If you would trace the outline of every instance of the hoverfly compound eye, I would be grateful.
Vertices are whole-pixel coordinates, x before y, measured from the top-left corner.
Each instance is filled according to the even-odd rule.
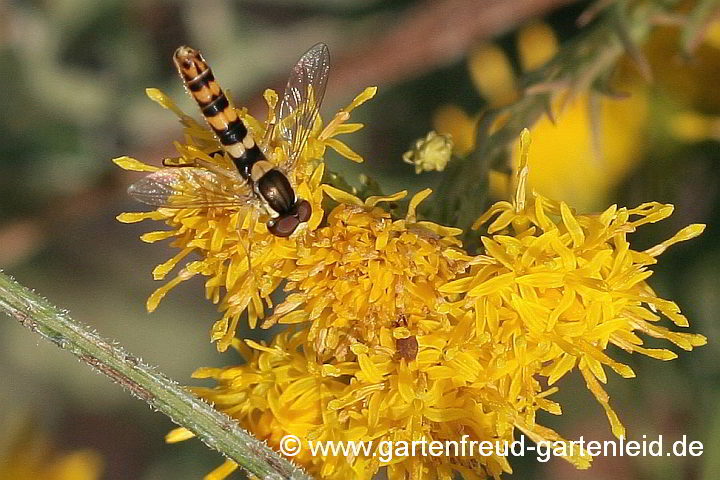
[[[297,212],[296,216],[300,223],[307,222],[310,218],[312,211],[311,205],[308,201],[304,200],[298,200],[296,207]]]
[[[268,231],[272,234],[279,237],[289,237],[296,229],[300,222],[296,216],[290,215],[285,215],[270,221],[267,224]]]

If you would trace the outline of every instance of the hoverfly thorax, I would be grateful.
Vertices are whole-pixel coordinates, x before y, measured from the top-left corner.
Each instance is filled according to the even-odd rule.
[[[174,52],[173,60],[188,92],[200,107],[203,116],[219,141],[223,151],[231,160],[237,169],[233,172],[209,163],[164,168],[147,176],[129,188],[130,195],[143,202],[156,206],[179,208],[256,205],[270,216],[267,226],[270,233],[279,237],[287,237],[293,234],[300,224],[307,222],[311,218],[312,208],[307,200],[297,198],[289,178],[301,153],[304,148],[324,95],[329,67],[329,53],[326,45],[320,43],[308,50],[299,60],[291,72],[284,94],[277,108],[275,124],[271,125],[265,138],[281,145],[284,151],[282,164],[275,164],[266,157],[267,145],[260,146],[215,79],[212,70],[198,51],[184,45]]]

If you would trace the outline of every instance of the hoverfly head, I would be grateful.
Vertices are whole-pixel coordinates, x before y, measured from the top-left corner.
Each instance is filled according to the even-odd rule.
[[[280,237],[290,237],[300,224],[308,221],[311,215],[312,211],[311,205],[308,201],[300,199],[295,204],[292,209],[288,212],[268,221],[267,226],[269,232],[274,235]]]
[[[177,48],[173,57],[174,62],[180,74],[187,80],[191,80],[195,78],[200,74],[207,70],[207,65],[199,51],[187,46],[182,46]]]

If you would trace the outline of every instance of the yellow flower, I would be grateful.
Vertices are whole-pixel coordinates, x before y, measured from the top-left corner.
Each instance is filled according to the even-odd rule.
[[[443,299],[437,292],[438,287],[464,270],[472,258],[460,249],[460,242],[456,237],[462,230],[415,220],[417,205],[431,193],[425,190],[412,197],[406,219],[394,220],[378,204],[403,199],[405,192],[385,197],[370,197],[365,202],[345,192],[326,185],[324,191],[340,204],[329,214],[327,225],[316,230],[309,236],[288,279],[285,289],[289,294],[283,303],[277,306],[265,325],[313,322],[308,338],[323,357],[343,359],[351,355],[349,349],[352,343],[378,344],[381,329],[391,329],[400,317],[406,318],[405,325],[393,333],[407,338],[412,335],[428,333],[446,320],[434,313]]]
[[[670,130],[677,138],[691,142],[701,141],[711,139],[720,140],[720,116],[714,115],[705,115],[692,111],[685,111],[675,114],[670,120]]]
[[[305,441],[309,438],[326,439],[341,438],[345,435],[339,428],[336,416],[322,408],[328,400],[346,387],[345,383],[335,375],[327,375],[322,365],[317,364],[311,350],[305,350],[307,343],[307,330],[296,333],[288,330],[275,337],[269,347],[249,340],[245,344],[234,338],[232,345],[245,359],[246,363],[239,366],[223,368],[202,368],[194,371],[193,378],[214,378],[218,385],[214,388],[192,388],[195,393],[213,403],[215,408],[237,419],[242,426],[277,450],[284,435],[291,434],[305,440],[304,448],[292,459],[313,475],[325,471],[325,476],[334,473],[330,478],[351,478],[349,466],[341,457],[335,460],[336,465],[325,462],[322,457],[312,457]],[[238,467],[236,463],[229,460],[205,478],[222,479]],[[192,438],[193,434],[183,428],[178,428],[167,434],[166,441],[172,443]]]
[[[472,81],[477,90],[489,103],[493,107],[506,105],[516,100],[519,95],[515,85],[515,77],[509,60],[501,48],[493,44],[487,44],[483,43],[474,47],[469,54],[468,67]]]
[[[720,50],[720,20],[712,20],[708,26],[705,33],[704,43],[717,49]]]
[[[528,179],[530,186],[553,198],[561,198],[581,209],[592,209],[604,204],[606,193],[620,182],[642,156],[645,144],[637,139],[644,135],[648,117],[648,100],[647,87],[627,80],[620,89],[629,93],[629,97],[620,99],[580,92],[571,101],[567,102],[568,91],[556,96],[552,106],[554,118],[543,116],[529,129],[535,142],[533,149],[537,157],[543,159],[543,166],[532,170]],[[557,49],[557,41],[552,30],[548,25],[540,23],[527,26],[518,33],[517,44],[523,70],[528,71],[539,67],[552,58]],[[518,162],[519,151],[516,146],[513,150],[513,165]],[[563,176],[563,182],[558,181],[559,176]]]
[[[630,367],[614,360],[606,353],[609,345],[663,360],[673,359],[677,355],[670,350],[644,347],[639,333],[667,340],[686,350],[707,343],[702,335],[677,332],[659,324],[662,314],[678,327],[688,327],[688,322],[675,303],[658,297],[646,282],[653,272],[649,268],[669,245],[698,236],[704,229],[704,225],[693,224],[683,229],[670,239],[644,251],[634,251],[626,236],[642,225],[662,220],[672,214],[673,206],[650,201],[632,209],[612,207],[597,215],[579,215],[564,202],[556,202],[534,192],[526,197],[529,133],[524,131],[521,159],[515,180],[515,199],[496,203],[475,222],[476,229],[492,220],[482,241],[486,252],[493,259],[492,263],[474,266],[470,273],[443,286],[440,291],[462,294],[461,307],[470,306],[478,323],[478,331],[488,333],[499,349],[504,347],[508,357],[503,363],[509,371],[519,365],[537,364],[533,373],[546,377],[550,386],[574,368],[579,369],[592,393],[604,408],[616,436],[624,436],[624,428],[609,404],[609,396],[600,385],[607,381],[605,366],[627,379],[635,376]],[[518,345],[522,346],[522,356],[518,356]]]
[[[249,325],[254,328],[258,320],[264,318],[265,306],[272,306],[270,295],[293,269],[305,235],[317,228],[323,218],[321,182],[325,167],[321,160],[328,146],[353,161],[362,161],[361,157],[335,137],[340,134],[349,133],[362,129],[362,124],[346,123],[352,110],[375,95],[377,89],[372,86],[359,95],[324,127],[319,115],[310,134],[307,145],[297,162],[293,180],[299,196],[311,202],[313,214],[307,224],[299,229],[299,233],[288,238],[280,238],[269,233],[263,220],[252,222],[251,207],[182,208],[178,209],[160,208],[151,212],[125,213],[118,216],[119,221],[129,223],[150,219],[164,222],[170,229],[145,233],[140,239],[149,243],[172,238],[171,245],[180,250],[176,255],[153,270],[155,280],[162,280],[192,253],[199,255],[200,259],[187,262],[172,280],[156,290],[148,299],[147,308],[152,312],[164,296],[174,287],[198,274],[208,277],[205,285],[207,298],[218,304],[223,316],[212,328],[211,337],[220,351],[227,350],[242,314],[247,310]],[[211,130],[185,114],[163,93],[155,89],[147,89],[148,97],[178,115],[185,128],[185,143],[174,142],[179,156],[164,160],[168,164],[192,164],[198,160],[229,169],[234,168],[228,157],[218,154],[221,147]],[[244,108],[237,112],[257,138],[263,138],[272,117],[278,94],[268,89],[265,96],[269,109],[268,119],[263,123],[250,116]],[[122,168],[139,171],[153,171],[158,169],[128,157],[113,159]],[[281,158],[284,152],[277,146],[274,159]],[[252,263],[248,269],[248,255]]]
[[[720,118],[717,114],[720,104],[720,89],[707,87],[716,84],[720,72],[720,22],[716,20],[709,26],[703,43],[694,50],[690,59],[680,50],[682,29],[675,26],[656,26],[643,49],[655,79],[651,86],[637,78],[637,67],[628,57],[621,61],[613,77],[613,89],[630,95],[623,99],[601,97],[599,93],[593,98],[588,92],[579,92],[576,98],[564,108],[557,108],[562,99],[554,103],[555,122],[544,116],[531,127],[535,152],[543,161],[543,167],[531,170],[529,182],[532,187],[553,198],[561,198],[581,209],[596,209],[605,204],[606,193],[618,185],[643,158],[650,135],[672,135],[679,141],[690,142],[720,138]],[[518,48],[521,52],[525,49],[539,53],[545,49],[543,40],[530,46],[525,32],[518,37]],[[550,32],[535,35],[538,40],[544,36],[550,41]],[[517,162],[518,153],[515,148],[512,161]]]
[[[468,69],[473,83],[480,95],[493,107],[499,107],[514,102],[518,97],[515,75],[509,59],[501,47],[494,44],[484,44],[476,45],[471,51],[468,58]],[[521,65],[526,72],[540,67],[551,59],[557,51],[557,40],[551,27],[543,23],[533,23],[521,28],[517,35],[517,48]]]
[[[652,202],[631,210],[613,207],[598,215],[578,215],[568,206],[534,194],[526,197],[529,136],[525,131],[513,202],[498,202],[477,220],[476,228],[492,219],[483,255],[468,256],[456,238],[460,230],[416,220],[416,206],[431,193],[423,190],[411,199],[405,219],[393,219],[380,205],[401,199],[406,192],[364,200],[327,185],[321,189],[338,203],[325,224],[308,233],[286,285],[287,296],[265,323],[303,324],[300,331],[284,331],[267,345],[233,339],[232,344],[248,361],[240,366],[198,369],[194,377],[215,379],[216,387],[193,389],[277,450],[284,435],[296,435],[302,442],[301,454],[292,458],[311,473],[327,479],[369,478],[385,466],[389,480],[412,478],[447,479],[458,473],[467,478],[498,477],[513,470],[501,451],[486,457],[451,451],[438,457],[395,450],[403,442],[456,442],[466,435],[469,441],[512,442],[521,433],[534,442],[569,442],[552,430],[537,423],[538,410],[559,416],[562,407],[548,398],[559,389],[552,385],[577,366],[590,390],[605,409],[616,436],[625,432],[600,384],[606,382],[605,366],[626,378],[635,375],[629,367],[613,360],[606,352],[609,345],[668,361],[676,355],[668,350],[644,347],[638,333],[668,340],[687,350],[706,342],[701,335],[676,332],[658,324],[662,313],[678,326],[688,326],[675,303],[657,297],[646,282],[656,257],[672,244],[699,235],[704,226],[691,225],[660,245],[641,252],[630,249],[626,236],[641,225],[664,219],[673,208]],[[348,455],[310,455],[310,442],[372,442],[369,451]],[[579,468],[587,468],[593,458],[576,448],[564,458]],[[223,479],[238,466],[228,460],[207,478]],[[182,428],[168,434],[168,442],[181,441],[193,435]],[[392,441],[394,457],[379,449]]]
[[[708,86],[715,85],[720,74],[720,21],[716,20],[709,25],[702,43],[695,48],[690,58],[680,49],[682,28],[663,26],[658,27],[651,36],[645,50],[648,60],[653,72],[654,82],[657,86],[656,92],[666,101],[670,101],[673,106],[686,109],[690,108],[704,113],[717,112],[720,108],[720,92]]]
[[[517,41],[518,54],[522,68],[526,71],[534,70],[542,66],[553,58],[558,49],[558,43],[553,30],[550,26],[544,23],[539,22],[532,23],[524,27],[518,32]]]
[[[517,429],[535,441],[564,441],[556,432],[536,424],[535,414],[540,409],[558,415],[560,406],[545,398],[556,390],[546,390],[532,377],[541,366],[541,359],[521,364],[508,356],[523,349],[503,351],[470,311],[455,301],[456,293],[444,293],[444,287],[469,267],[494,261],[487,256],[468,257],[455,237],[460,230],[416,220],[416,207],[431,191],[422,191],[411,199],[406,218],[396,221],[377,205],[402,198],[405,193],[362,200],[330,186],[322,187],[339,205],[330,213],[327,223],[310,233],[285,289],[290,293],[266,323],[306,323],[303,331],[280,333],[268,347],[248,340],[251,350],[235,339],[233,344],[249,361],[238,367],[199,369],[194,377],[216,379],[216,388],[194,390],[277,449],[282,436],[292,434],[303,440],[303,453],[293,459],[313,473],[329,479],[368,478],[385,466],[390,479],[451,477],[455,471],[471,479],[513,471],[502,452],[487,457],[458,453],[440,457],[402,454],[384,460],[379,446],[385,442],[459,441],[464,433],[472,441],[512,441]],[[372,441],[374,455],[335,456],[330,454],[313,458],[309,453],[308,441]],[[567,459],[580,467],[588,467],[590,458],[577,451]],[[209,478],[223,478],[237,466],[228,461]],[[180,428],[170,433],[168,441],[180,441],[192,435]],[[543,354],[538,348],[527,354]]]
[[[25,425],[21,431],[11,437],[11,442],[3,451],[0,460],[0,480],[96,480],[100,478],[103,468],[103,462],[98,453],[90,450],[79,450],[68,452],[59,452],[52,444],[49,439]]]
[[[533,169],[529,179],[530,185],[554,198],[562,198],[583,209],[594,208],[604,203],[606,192],[617,185],[642,157],[644,143],[637,140],[645,134],[648,116],[648,88],[626,80],[621,89],[630,93],[629,98],[619,99],[598,96],[593,99],[588,92],[580,92],[568,102],[568,95],[557,95],[552,106],[554,119],[544,116],[537,120],[531,128],[531,132],[536,141],[535,150],[543,161],[543,168]],[[473,49],[468,60],[469,72],[477,91],[488,103],[490,108],[501,107],[513,102],[518,98],[515,74],[504,51],[499,46],[483,44]],[[558,47],[557,40],[551,28],[545,23],[533,23],[521,29],[517,35],[517,48],[522,69],[526,72],[539,68],[554,57]],[[435,113],[433,127],[440,133],[451,134],[456,143],[454,152],[463,156],[474,149],[476,119],[453,105],[441,106]],[[492,171],[490,179],[489,191],[492,198],[503,198],[508,194],[503,173]],[[507,116],[500,114],[490,131],[507,120]],[[517,163],[518,151],[514,148],[512,162]],[[556,181],[562,174],[564,181]]]
[[[433,115],[433,126],[438,133],[450,136],[453,142],[452,147],[453,152],[462,156],[468,154],[475,147],[476,126],[477,120],[464,112],[461,108],[454,105],[442,105]]]
[[[702,42],[693,52],[691,59],[687,59],[678,51],[680,32],[676,29],[660,28],[658,33],[652,37],[647,49],[652,68],[657,74],[659,91],[672,102],[673,112],[669,115],[667,129],[677,139],[686,142],[697,142],[707,140],[720,140],[720,96],[715,89],[706,87],[714,83],[720,74],[720,20],[714,20],[708,25]],[[668,51],[672,54],[672,66],[668,69],[667,64]]]
[[[397,337],[408,334],[405,327],[379,326],[375,342],[351,344],[344,359],[336,358],[320,359],[308,330],[282,332],[268,346],[247,340],[252,350],[235,338],[233,345],[248,360],[244,365],[222,368],[201,368],[194,373],[194,378],[213,378],[217,384],[214,388],[194,388],[196,393],[239,421],[241,425],[277,450],[284,435],[294,435],[302,441],[300,453],[292,459],[312,474],[327,479],[368,479],[385,466],[390,480],[412,478],[447,479],[456,471],[471,480],[513,471],[505,455],[480,456],[451,450],[448,456],[413,455],[395,450],[399,445],[435,441],[459,441],[465,433],[469,441],[513,442],[515,428],[535,441],[564,441],[554,432],[535,423],[535,414],[540,409],[559,415],[560,407],[545,397],[557,389],[542,391],[539,383],[528,377],[532,392],[513,400],[511,384],[497,378],[496,346],[485,336],[479,338],[474,335],[475,322],[469,314],[461,320],[436,321],[431,331],[421,334],[415,331],[416,355],[409,359],[402,356]],[[309,442],[373,442],[368,455],[310,455]],[[206,478],[217,480],[224,478],[238,467],[233,461],[227,461]],[[183,441],[194,435],[180,427],[167,434],[167,442]],[[577,451],[569,460],[579,467],[588,467],[590,459]],[[392,457],[380,445],[394,445]]]
[[[533,150],[543,161],[542,168],[534,168],[527,179],[533,188],[555,198],[562,198],[582,209],[596,208],[605,202],[606,193],[618,184],[640,159],[646,146],[637,140],[644,135],[648,116],[648,100],[647,89],[643,87],[628,87],[630,94],[629,98],[617,99],[606,97],[596,97],[595,113],[599,116],[596,124],[591,112],[591,94],[581,93],[562,109],[558,107],[563,100],[556,100],[555,121],[543,115],[530,129],[534,141]],[[519,152],[516,146],[513,150],[513,165],[518,162]]]
[[[193,390],[277,450],[284,435],[295,435],[302,441],[301,453],[292,459],[316,476],[330,479],[369,478],[384,467],[390,480],[412,478],[447,479],[459,474],[466,478],[497,478],[512,471],[507,456],[497,451],[488,456],[456,452],[437,457],[394,450],[391,457],[379,449],[388,442],[457,442],[466,435],[469,441],[512,442],[521,433],[533,441],[567,442],[554,431],[537,423],[539,410],[559,416],[562,407],[550,399],[558,380],[577,367],[595,397],[605,409],[615,436],[625,432],[603,389],[607,367],[626,378],[635,375],[629,367],[612,359],[607,352],[609,345],[665,360],[676,357],[670,350],[645,347],[639,334],[666,339],[687,350],[706,343],[701,335],[673,331],[660,324],[660,313],[682,328],[689,324],[675,303],[659,298],[646,283],[657,256],[672,244],[699,235],[705,226],[692,224],[667,241],[641,252],[631,249],[626,236],[640,226],[669,217],[673,206],[650,202],[633,209],[612,207],[598,215],[580,215],[564,202],[555,202],[528,190],[528,131],[524,131],[513,183],[513,200],[497,202],[475,222],[475,229],[489,222],[483,254],[472,256],[462,248],[459,229],[418,220],[416,210],[431,190],[423,190],[410,199],[405,218],[395,218],[382,206],[404,199],[406,192],[362,199],[322,182],[324,170],[322,159],[327,146],[356,162],[361,158],[334,136],[358,130],[362,125],[345,123],[351,110],[375,94],[369,88],[325,126],[318,119],[292,179],[300,196],[312,202],[313,218],[289,239],[269,235],[262,220],[251,225],[249,208],[159,209],[149,213],[120,215],[120,221],[161,220],[171,229],[142,236],[148,242],[169,238],[181,252],[152,272],[160,280],[193,252],[201,258],[185,264],[176,277],[149,297],[151,311],[172,287],[196,274],[207,276],[206,293],[224,313],[211,332],[220,351],[232,346],[246,358],[244,365],[196,370],[194,377],[215,380],[215,387]],[[168,162],[189,164],[198,159],[232,168],[223,156],[213,154],[219,147],[209,130],[192,121],[156,90],[150,96],[179,115],[186,128],[185,144],[175,144],[180,155]],[[234,338],[235,327],[245,310],[251,326],[292,325],[266,344]],[[309,442],[372,441],[369,453],[311,455]],[[576,448],[565,458],[579,468],[588,468],[592,458]],[[207,477],[222,480],[238,467],[228,460]],[[283,283],[286,296],[266,317],[264,309],[273,307],[269,296]],[[123,156],[115,162],[126,168],[146,171],[154,168]],[[268,126],[239,111],[258,139]],[[169,443],[187,439],[193,435],[182,427],[167,434]],[[277,96],[269,90],[266,94],[271,116]],[[336,205],[327,215],[322,206]]]

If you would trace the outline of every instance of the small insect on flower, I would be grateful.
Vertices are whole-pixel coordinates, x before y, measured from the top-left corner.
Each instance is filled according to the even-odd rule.
[[[216,81],[211,69],[198,51],[186,46],[179,47],[174,54],[174,62],[188,92],[201,108],[202,114],[222,146],[222,151],[232,162],[235,168],[230,169],[198,158],[191,164],[171,165],[152,173],[130,186],[128,193],[137,200],[154,206],[172,208],[255,206],[258,213],[263,209],[270,217],[266,227],[276,237],[287,237],[293,234],[299,225],[310,220],[312,210],[308,200],[298,198],[290,181],[297,160],[306,144],[325,92],[329,67],[329,52],[326,44],[318,43],[307,51],[299,60],[291,72],[284,94],[277,108],[274,121],[259,145]],[[273,145],[281,145],[283,153],[279,160],[273,157]]]
[[[415,360],[417,356],[419,344],[416,338],[413,334],[405,337],[400,337],[395,340],[397,352],[397,356],[406,360],[409,361]],[[398,328],[407,329],[408,325],[407,317],[401,313],[393,323],[393,327]]]

